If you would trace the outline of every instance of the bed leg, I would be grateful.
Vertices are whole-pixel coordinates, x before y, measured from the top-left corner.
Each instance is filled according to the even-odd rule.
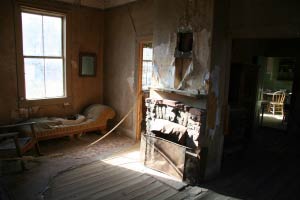
[[[80,138],[82,135],[82,133],[77,133],[79,134],[75,134],[75,138],[77,139],[81,139]]]

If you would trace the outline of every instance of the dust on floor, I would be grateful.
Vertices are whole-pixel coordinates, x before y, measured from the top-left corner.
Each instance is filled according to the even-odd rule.
[[[48,188],[43,195],[43,199],[50,200],[75,200],[97,199],[108,200],[146,200],[150,199],[157,200],[203,200],[207,199],[230,200],[234,200],[235,198],[219,194],[197,186],[190,186],[180,180],[150,169],[144,166],[140,161],[140,156],[139,145],[136,144],[125,151],[114,155],[104,160],[95,162],[79,167],[65,171],[59,174],[50,181]]]
[[[28,170],[24,172],[21,172],[20,165],[17,161],[2,161],[0,164],[1,175],[0,173],[0,183],[4,191],[8,191],[10,196],[14,199],[30,200],[39,198],[40,193],[45,189],[51,177],[55,176],[58,173],[67,169],[72,168],[98,160],[104,159],[113,154],[128,148],[135,143],[133,140],[118,133],[114,133],[95,145],[87,148],[87,145],[101,137],[102,136],[95,133],[88,133],[79,138],[71,139],[67,137],[65,138],[56,139],[40,142],[41,151],[45,156],[37,157],[34,156],[34,151],[26,154],[27,157],[26,166]]]

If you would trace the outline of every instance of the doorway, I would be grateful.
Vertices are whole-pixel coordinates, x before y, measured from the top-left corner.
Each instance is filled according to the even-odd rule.
[[[256,134],[261,129],[275,129],[279,131],[288,132],[291,128],[296,129],[298,126],[296,120],[297,107],[296,100],[297,86],[299,70],[296,66],[299,66],[299,39],[233,39],[232,44],[231,65],[228,97],[229,111],[229,128],[228,135],[232,135],[236,131],[242,141],[249,142]]]
[[[146,113],[145,99],[149,97],[150,90],[153,71],[153,52],[152,41],[150,40],[144,40],[139,43],[138,70],[138,85],[137,90],[138,94],[137,107],[137,124],[136,131],[137,129],[136,138],[137,142],[141,139],[141,135],[146,129],[146,123],[145,119]]]
[[[296,57],[260,57],[257,59],[261,67],[260,74],[261,79],[259,83],[257,98],[258,104],[260,104],[260,112],[258,117],[259,119],[260,127],[265,127],[282,130],[287,130],[287,126],[289,114],[289,110],[291,106],[291,102],[293,82],[296,61]]]
[[[222,167],[220,175],[215,181],[210,183],[210,189],[242,199],[286,199],[286,193],[278,192],[289,190],[290,198],[299,198],[298,192],[299,164],[294,160],[297,160],[300,152],[298,146],[300,140],[298,115],[300,106],[299,102],[300,60],[300,39],[233,39],[231,49],[231,66],[229,83],[228,98],[229,107],[228,116],[228,130],[224,138]],[[285,101],[290,101],[288,116],[285,123],[287,130],[278,129],[268,126],[265,115],[261,127],[261,105],[263,101],[267,101],[265,114],[269,114],[273,116],[282,116],[281,109],[275,110],[268,107],[270,101],[272,101],[274,93],[278,91],[282,91],[292,94]],[[282,118],[279,118],[280,124],[282,126]],[[288,85],[285,89],[283,85]],[[280,82],[279,87],[277,82]]]

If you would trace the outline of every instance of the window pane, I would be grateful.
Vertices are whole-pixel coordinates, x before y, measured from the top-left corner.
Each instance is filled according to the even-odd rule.
[[[152,56],[153,53],[152,48],[143,48],[143,60],[151,60],[152,62],[152,60],[153,54]]]
[[[42,56],[43,54],[42,32],[42,17],[43,16],[34,14],[22,13],[22,23],[23,43],[23,54],[29,56]]]
[[[150,43],[145,45],[143,49],[143,68],[142,85],[142,89],[144,90],[151,86],[152,72],[152,65],[153,53],[152,44]]]
[[[143,68],[142,83],[143,89],[147,89],[151,86],[152,72],[152,62],[150,61],[143,61]]]
[[[24,59],[25,73],[25,77],[26,95],[26,99],[34,99],[43,98],[45,93],[44,86],[44,60],[42,59],[26,58]]]
[[[52,97],[60,97],[64,96],[64,80],[63,63],[62,59],[45,59],[45,66],[46,74],[45,72],[46,91],[46,96],[47,98]]]
[[[61,56],[62,54],[62,19],[61,17],[57,17],[43,16],[43,21],[44,41],[44,55],[47,56]]]

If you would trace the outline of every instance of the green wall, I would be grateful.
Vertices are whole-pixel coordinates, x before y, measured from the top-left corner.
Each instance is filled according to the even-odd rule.
[[[264,90],[269,89],[273,91],[284,89],[288,91],[291,91],[293,82],[292,81],[282,80],[277,80],[278,73],[279,67],[279,59],[281,58],[275,57],[268,57],[267,59],[267,63],[264,67],[266,68],[262,71],[264,71],[263,86]]]

